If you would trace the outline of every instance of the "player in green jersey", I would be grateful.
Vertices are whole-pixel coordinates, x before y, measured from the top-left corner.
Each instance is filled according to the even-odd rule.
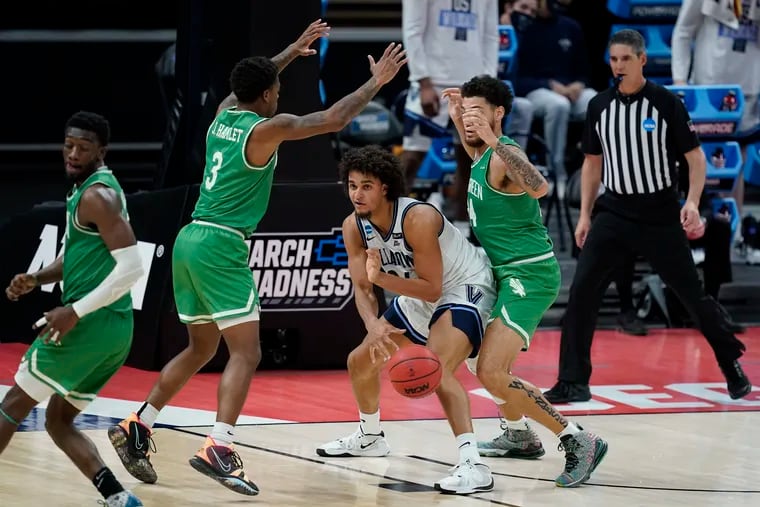
[[[250,382],[261,356],[259,340],[259,300],[248,263],[248,248],[245,241],[253,232],[267,209],[279,145],[285,141],[297,140],[340,130],[362,111],[383,85],[391,80],[407,60],[400,44],[390,44],[377,62],[369,56],[371,77],[365,84],[327,109],[300,117],[289,114],[276,114],[280,87],[278,75],[295,57],[317,54],[310,46],[315,40],[328,34],[328,25],[318,19],[306,29],[299,39],[274,58],[248,57],[235,64],[230,79],[232,94],[223,101],[207,133],[206,164],[198,200],[190,223],[179,232],[173,251],[173,273],[174,293],[179,319],[188,326],[189,346],[166,365],[148,397],[139,410],[109,429],[109,437],[126,468],[135,477],[145,482],[154,482],[158,479],[149,459],[151,429],[160,411],[191,377],[216,354],[220,336],[224,337],[230,356],[220,381],[216,423],[201,449],[189,461],[194,468],[232,490],[245,495],[257,495],[260,489],[244,474],[241,458],[233,448],[234,427],[247,396]]]
[[[449,99],[449,113],[473,161],[468,190],[468,212],[473,231],[489,257],[497,284],[498,296],[482,343],[475,370],[480,381],[498,405],[506,421],[505,433],[493,441],[477,444],[482,455],[535,458],[545,454],[540,441],[527,424],[525,415],[553,431],[560,439],[566,454],[565,470],[556,480],[557,486],[572,487],[585,482],[606,452],[606,442],[567,420],[548,403],[536,387],[512,374],[512,366],[520,351],[528,349],[531,338],[545,311],[555,302],[560,286],[560,272],[547,231],[543,224],[538,199],[547,193],[547,182],[516,143],[502,134],[501,124],[510,111],[513,98],[510,89],[503,81],[487,76],[478,76],[465,83],[461,89],[447,89],[442,94]]]
[[[135,237],[129,223],[124,194],[116,178],[104,163],[110,130],[107,120],[96,113],[78,112],[66,123],[63,153],[67,177],[75,184],[67,196],[63,254],[50,265],[36,272],[16,275],[6,289],[7,298],[15,301],[38,286],[62,282],[62,305],[46,313],[34,326],[42,329],[24,356],[11,387],[0,405],[0,453],[6,447],[18,426],[38,403],[48,398],[45,427],[55,443],[96,487],[105,499],[105,505],[133,507],[143,505],[132,493],[125,490],[105,465],[92,441],[74,426],[74,418],[94,399],[100,390],[125,362],[131,346],[133,327],[132,299],[129,291],[144,272]]]

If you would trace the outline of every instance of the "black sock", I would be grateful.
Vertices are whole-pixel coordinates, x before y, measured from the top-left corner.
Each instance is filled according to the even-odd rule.
[[[108,467],[104,467],[96,473],[92,482],[105,499],[124,490],[123,486],[118,481]]]

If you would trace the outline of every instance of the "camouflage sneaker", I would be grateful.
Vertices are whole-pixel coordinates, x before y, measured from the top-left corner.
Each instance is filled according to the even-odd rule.
[[[586,431],[582,431],[574,435],[567,435],[562,437],[558,449],[565,451],[566,462],[564,472],[554,481],[558,487],[576,487],[587,481],[595,469],[604,457],[608,448],[607,443],[599,437]]]
[[[539,437],[529,426],[524,430],[509,429],[504,419],[500,427],[505,431],[491,441],[479,441],[477,444],[479,455],[486,457],[499,457],[525,459],[536,459],[544,455],[545,451]]]

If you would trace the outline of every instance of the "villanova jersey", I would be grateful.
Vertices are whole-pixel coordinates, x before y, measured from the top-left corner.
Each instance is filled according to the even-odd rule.
[[[213,121],[207,133],[206,146],[206,159],[203,180],[200,186],[200,195],[191,218],[229,227],[239,230],[247,237],[253,233],[267,209],[273,181],[274,170],[277,163],[277,152],[275,152],[265,166],[258,167],[248,164],[245,154],[246,143],[256,125],[266,119],[253,112],[232,108],[223,110]]]
[[[407,278],[417,278],[413,252],[406,240],[403,230],[403,222],[407,212],[413,207],[419,205],[430,206],[430,204],[404,197],[395,200],[392,226],[384,237],[368,219],[356,217],[358,227],[366,248],[379,249],[383,272],[397,276]],[[443,292],[452,287],[468,283],[484,271],[491,269],[486,256],[469,242],[453,224],[443,217],[443,227],[438,236],[442,256],[443,270]]]

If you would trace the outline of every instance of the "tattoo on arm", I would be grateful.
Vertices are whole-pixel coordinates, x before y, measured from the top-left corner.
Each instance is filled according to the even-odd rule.
[[[531,164],[523,154],[511,148],[500,141],[494,150],[506,164],[506,176],[512,181],[537,192],[545,181],[542,174]]]
[[[334,104],[330,109],[331,110],[347,122],[359,114],[379,91],[381,87],[373,76],[362,86],[352,93],[344,97]]]
[[[513,389],[520,390],[526,393],[529,399],[556,421],[561,424],[566,426],[567,422],[563,416],[553,408],[553,406],[548,402],[537,388],[530,384],[525,384],[522,380],[517,377],[513,377],[508,387]]]
[[[296,51],[292,50],[289,45],[285,50],[270,59],[276,66],[278,70],[278,73],[280,73],[298,56]]]

